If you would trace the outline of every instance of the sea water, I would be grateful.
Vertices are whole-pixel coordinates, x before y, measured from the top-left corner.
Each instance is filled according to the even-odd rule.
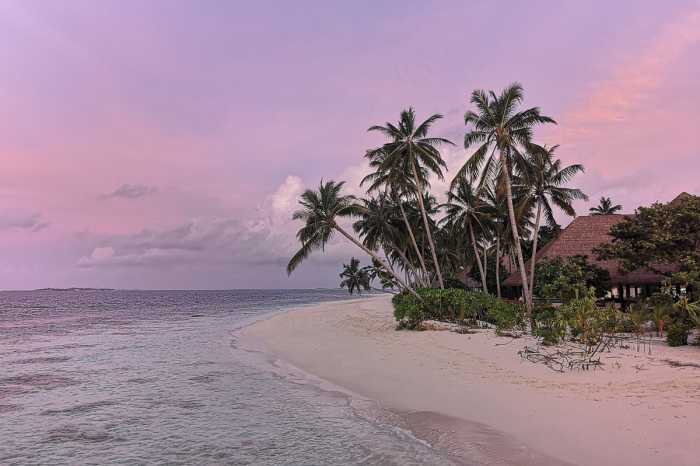
[[[285,309],[350,298],[346,290],[235,290],[231,291],[190,291],[0,292],[0,464],[5,465],[371,465],[453,465],[454,461],[404,430],[358,409],[351,397],[294,380],[253,361],[236,346],[235,334],[245,325]]]

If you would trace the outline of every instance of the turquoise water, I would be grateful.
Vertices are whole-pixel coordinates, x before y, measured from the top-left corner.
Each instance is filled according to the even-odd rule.
[[[240,290],[232,291],[0,292],[0,465],[91,465],[95,464],[178,465],[453,465],[453,461],[403,430],[370,418],[347,396],[280,375],[236,347],[235,334],[242,326],[282,309],[350,298],[341,290]]]

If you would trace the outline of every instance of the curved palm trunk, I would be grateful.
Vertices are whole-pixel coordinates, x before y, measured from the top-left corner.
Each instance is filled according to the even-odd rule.
[[[483,267],[484,271],[484,275],[483,277],[485,281],[486,281],[488,273],[487,253],[487,251],[486,240],[484,239],[483,247],[483,251],[484,257],[483,256],[484,261],[484,265]]]
[[[530,296],[531,303],[533,299],[534,279],[536,258],[538,239],[538,235],[539,225],[541,213],[541,198],[538,198],[538,203],[536,219],[534,230],[533,249],[531,261],[530,282],[529,286]]]
[[[420,302],[425,303],[422,297],[415,292],[412,288],[408,286],[404,280],[403,280],[384,263],[378,255],[366,247],[361,243],[342,229],[335,223],[334,228],[356,245],[359,247],[375,259],[391,273],[401,284],[407,290],[413,294]]]
[[[375,291],[377,291],[389,294],[396,294],[396,293],[389,291],[381,289],[376,288],[370,285],[369,284],[369,288]]]
[[[409,265],[408,266],[411,270],[419,283],[425,287],[425,283],[419,278],[418,273],[414,266],[413,265],[407,258],[402,250],[397,247],[395,243],[391,241],[392,246],[402,258],[405,264]]]
[[[433,242],[432,236],[426,214],[423,201],[423,193],[418,176],[418,174],[414,163],[412,168],[418,191],[419,202],[423,218],[426,231],[430,245],[436,271],[440,285],[441,289],[444,289],[444,286],[441,273],[436,254],[434,240]]]
[[[413,245],[418,256],[422,269],[427,277],[427,270],[423,258],[421,254],[411,227],[404,209],[400,199],[396,195],[396,201],[400,208],[401,213],[407,228]],[[416,278],[420,281],[423,286],[426,286],[425,282],[419,278],[419,274],[416,274]]]
[[[481,262],[472,225],[470,217],[468,222],[470,233],[471,238],[474,251],[482,280],[482,291],[486,294],[488,294],[488,290],[486,284],[486,278]]]
[[[527,315],[532,325],[533,324],[532,313],[532,302],[529,290],[527,278],[517,227],[513,204],[511,175],[508,167],[504,148],[500,148],[500,156],[506,186],[506,194],[511,226],[518,262],[526,305],[527,311]]]
[[[496,278],[497,296],[500,300],[501,296],[500,275],[500,229],[497,225],[496,252],[496,271],[495,269]]]

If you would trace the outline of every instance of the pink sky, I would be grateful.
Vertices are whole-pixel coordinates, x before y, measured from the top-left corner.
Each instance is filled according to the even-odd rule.
[[[593,200],[576,206],[584,216],[600,196],[609,196],[627,212],[657,200],[666,202],[682,191],[700,194],[700,144],[698,136],[700,94],[700,1],[620,2],[340,2],[7,1],[0,8],[0,289],[83,286],[138,288],[214,288],[337,287],[341,262],[364,255],[340,238],[287,279],[283,267],[297,246],[293,236],[299,226],[290,219],[300,192],[324,179],[345,179],[357,195],[357,183],[367,171],[363,163],[364,150],[384,142],[377,134],[365,133],[368,126],[396,120],[400,111],[412,105],[421,118],[437,112],[446,115],[434,132],[461,145],[469,96],[475,88],[499,90],[516,79],[524,85],[527,106],[537,105],[560,125],[536,130],[537,142],[562,145],[557,154],[567,163],[584,163],[587,172],[573,183]],[[456,148],[444,154],[453,173],[469,153]],[[434,190],[441,195],[445,185],[434,183]]]

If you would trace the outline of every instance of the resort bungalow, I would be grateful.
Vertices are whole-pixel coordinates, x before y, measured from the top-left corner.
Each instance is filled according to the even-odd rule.
[[[544,257],[553,258],[560,255],[565,258],[579,254],[587,255],[589,263],[594,264],[609,271],[614,288],[609,297],[619,300],[640,297],[647,297],[660,289],[661,283],[666,277],[641,269],[625,274],[621,272],[614,261],[596,261],[591,249],[603,243],[610,243],[613,239],[607,234],[612,226],[622,221],[625,216],[620,214],[581,216],[576,218],[560,233],[559,237],[552,240],[536,253],[535,258],[538,262]],[[506,295],[518,300],[523,294],[520,270],[516,270],[502,284]],[[671,202],[672,205],[690,194],[682,193]],[[531,270],[531,259],[525,262],[525,267],[527,271]]]

